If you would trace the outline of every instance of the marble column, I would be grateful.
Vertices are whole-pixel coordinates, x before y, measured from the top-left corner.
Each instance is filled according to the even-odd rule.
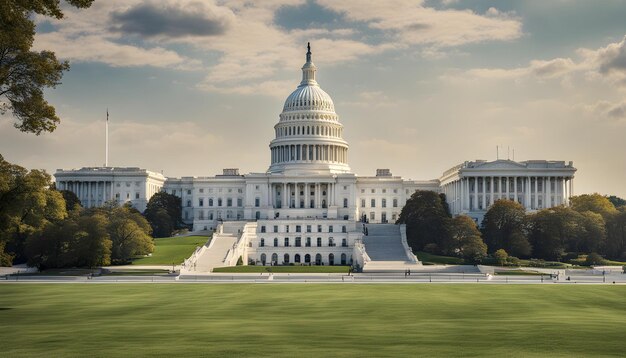
[[[482,206],[483,210],[486,210],[486,203],[487,205],[486,198],[486,177],[482,177]]]

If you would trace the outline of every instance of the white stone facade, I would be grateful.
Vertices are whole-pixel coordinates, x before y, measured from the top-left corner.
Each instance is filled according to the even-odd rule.
[[[77,195],[83,207],[96,207],[101,206],[108,201],[116,201],[119,205],[129,202],[140,211],[144,211],[151,196],[162,190],[166,179],[162,174],[148,171],[144,169],[136,168],[108,167],[86,167],[81,169],[65,170],[60,169],[55,173],[56,185],[59,190],[68,190]]]
[[[231,224],[221,243],[228,248],[232,234],[240,237],[228,252],[228,260],[236,260],[238,255],[257,263],[298,263],[338,264],[361,260],[365,254],[360,243],[362,231],[359,221],[374,223],[395,222],[407,200],[418,189],[445,193],[453,215],[467,214],[479,221],[494,200],[506,198],[520,202],[530,210],[567,203],[573,192],[573,178],[576,170],[571,162],[543,161],[516,162],[508,160],[466,162],[447,171],[438,179],[422,181],[406,180],[382,168],[373,176],[358,176],[351,172],[348,162],[349,145],[343,138],[343,129],[330,96],[320,88],[315,78],[316,70],[308,50],[301,83],[287,98],[275,129],[275,137],[270,143],[270,165],[265,173],[240,174],[237,169],[225,169],[222,174],[209,177],[164,178],[159,174],[136,168],[88,168],[66,171],[60,170],[55,174],[59,188],[75,191],[85,206],[96,206],[114,198],[121,202],[130,201],[141,211],[154,192],[161,190],[181,197],[183,209],[183,221],[196,230],[215,230],[219,223],[239,221],[241,225]]]

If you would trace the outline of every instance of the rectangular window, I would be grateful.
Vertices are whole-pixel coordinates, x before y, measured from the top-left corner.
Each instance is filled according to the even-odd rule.
[[[386,208],[386,199],[382,199],[381,204],[382,207],[385,208]]]
[[[334,227],[331,225],[329,225],[328,230],[329,234],[330,233],[334,232]]]
[[[306,228],[306,232],[310,233],[312,228],[311,229],[311,225],[307,225]]]
[[[202,188],[200,188],[199,191],[200,193],[204,193],[204,189]]]
[[[394,189],[393,192],[396,193],[397,193],[397,189]]]
[[[273,227],[273,232],[276,232],[274,233],[278,232],[278,227],[279,226],[275,225]]]
[[[191,195],[191,190],[187,190],[187,194],[190,195]]]
[[[284,238],[284,245],[285,247],[289,247],[289,238]]]
[[[255,198],[255,207],[260,207],[260,198]]]
[[[296,237],[295,240],[295,246],[297,247],[301,247],[301,239],[300,237]]]
[[[262,225],[264,226],[261,226],[261,233],[265,233],[266,231],[266,226]]]
[[[386,189],[382,189],[382,193],[386,193]]]
[[[371,193],[375,193],[375,189],[371,189]]]
[[[309,237],[307,237],[305,242],[305,246],[308,247],[312,246],[311,245],[311,238]]]
[[[301,226],[300,225],[296,225],[296,232],[301,232]]]
[[[136,199],[139,199],[140,198],[140,194],[137,192],[135,196]]]
[[[321,247],[322,245],[322,238],[317,238],[317,247]]]
[[[346,233],[347,231],[346,227],[344,224],[342,227],[342,233]]]
[[[238,207],[242,207],[243,205],[242,199],[240,198],[238,198],[237,201],[237,205]]]
[[[232,198],[228,198],[227,201],[227,207],[232,207]]]
[[[398,201],[397,199],[393,199],[393,207],[398,207]]]
[[[289,225],[286,225],[285,228],[285,232],[289,233]]]
[[[199,198],[199,206],[202,207],[203,207],[204,202],[203,198]]]
[[[317,225],[317,232],[322,232],[322,225]]]
[[[361,207],[365,207],[366,206],[365,203],[366,202],[365,199],[361,199]]]
[[[371,207],[375,207],[376,206],[375,201],[375,199],[371,199]]]
[[[343,200],[343,207],[346,208],[348,207],[348,200],[349,199],[345,198]]]

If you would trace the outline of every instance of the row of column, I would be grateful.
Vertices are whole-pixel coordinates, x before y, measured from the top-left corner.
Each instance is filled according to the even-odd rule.
[[[346,147],[333,145],[318,145],[297,144],[293,145],[280,145],[271,148],[271,153],[272,163],[291,162],[297,161],[300,162],[306,162],[319,161],[332,162],[347,163],[348,160],[347,155],[348,152]]]
[[[336,205],[335,200],[336,183],[289,183],[285,183],[276,183],[271,185],[270,192],[271,201],[274,208],[303,208],[308,209],[312,207],[318,209]],[[303,190],[303,196],[299,193]],[[301,200],[304,205],[301,206]]]
[[[485,210],[497,200],[504,199],[513,200],[522,204],[526,209],[533,210],[561,205],[569,205],[569,199],[573,194],[573,177],[547,176],[517,177],[475,176],[462,178],[444,185],[442,189],[445,194],[452,213],[457,214],[465,210],[473,211],[478,210]]]
[[[109,200],[113,200],[113,181],[61,181],[57,183],[58,190],[67,190],[72,192],[80,199],[82,207],[88,207],[99,206]]]

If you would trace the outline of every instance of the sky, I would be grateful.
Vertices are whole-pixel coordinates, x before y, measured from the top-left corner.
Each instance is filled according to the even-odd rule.
[[[104,165],[106,110],[110,112],[109,166],[134,166],[164,173],[167,177],[210,176],[221,173],[222,168],[239,168],[242,173],[267,171],[270,159],[269,144],[285,99],[299,84],[308,41],[311,46],[319,84],[332,97],[349,146],[349,165],[357,175],[374,175],[376,168],[389,168],[394,175],[420,180],[437,179],[443,171],[466,160],[495,160],[497,145],[501,159],[529,160],[536,159],[573,161],[576,168],[575,194],[597,192],[626,198],[626,1],[544,0],[522,1],[399,0],[391,1],[282,0],[272,1],[96,0],[90,9],[66,9],[63,20],[36,17],[37,33],[34,48],[52,50],[72,65],[57,88],[45,91],[47,100],[55,106],[61,121],[56,131],[38,136],[17,131],[9,114],[0,117],[0,153],[11,162],[27,167],[54,170]]]

